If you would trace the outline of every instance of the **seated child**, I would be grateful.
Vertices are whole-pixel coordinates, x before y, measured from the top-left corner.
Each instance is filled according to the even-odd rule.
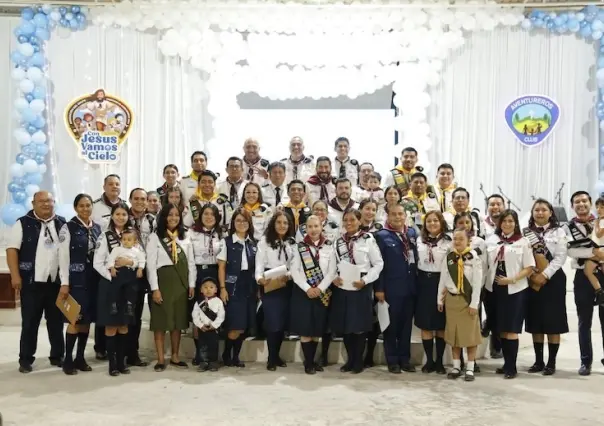
[[[225,311],[223,303],[220,298],[216,296],[217,292],[218,284],[214,278],[208,277],[203,280],[200,291],[202,297],[200,301],[195,303],[192,314],[192,320],[198,330],[198,338],[196,341],[197,356],[200,362],[198,371],[218,371],[218,329],[222,324],[225,318]]]
[[[112,316],[118,313],[118,305],[121,305],[120,301],[126,300],[126,315],[130,316],[134,316],[134,304],[136,300],[137,290],[137,279],[142,278],[146,260],[144,251],[138,245],[138,238],[135,230],[131,229],[125,229],[121,236],[121,246],[114,248],[110,253],[107,265],[110,269],[112,279],[112,283],[109,294],[111,306],[110,312]],[[114,262],[120,257],[129,259],[133,261],[133,265],[117,269]]]
[[[602,266],[602,262],[599,262],[597,258],[593,258],[585,261],[585,275],[590,282],[595,292],[595,305],[604,305],[604,292],[599,281],[597,276],[598,268],[601,270]],[[604,198],[598,198],[595,203],[597,211],[597,217],[593,231],[590,237],[595,244],[594,247],[604,247]]]

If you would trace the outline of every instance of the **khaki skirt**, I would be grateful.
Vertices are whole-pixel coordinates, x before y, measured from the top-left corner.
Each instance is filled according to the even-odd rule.
[[[470,315],[469,310],[469,306],[463,296],[455,295],[447,293],[445,299],[445,307],[446,323],[444,339],[450,346],[463,348],[472,347],[480,345],[482,338],[480,331],[479,318],[478,314],[474,315]]]

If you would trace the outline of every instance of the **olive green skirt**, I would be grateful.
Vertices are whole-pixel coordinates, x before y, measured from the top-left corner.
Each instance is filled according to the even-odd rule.
[[[455,295],[447,293],[445,297],[445,308],[446,322],[444,339],[450,346],[455,347],[465,348],[477,346],[482,342],[482,337],[480,331],[480,327],[478,314],[474,315],[470,315],[469,310],[469,306],[463,296]]]
[[[189,325],[188,318],[188,284],[183,282],[176,268],[187,268],[186,263],[179,262],[176,267],[172,265],[162,267],[157,271],[159,288],[163,301],[161,304],[151,302],[150,317],[150,331],[166,331],[183,330],[187,329]],[[187,272],[181,275],[188,275],[188,269]]]

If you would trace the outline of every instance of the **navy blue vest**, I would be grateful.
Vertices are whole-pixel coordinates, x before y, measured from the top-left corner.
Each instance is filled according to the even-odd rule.
[[[384,266],[382,270],[379,278],[374,284],[375,291],[382,291],[387,293],[389,297],[406,296],[412,295],[416,293],[416,284],[417,260],[418,258],[416,240],[417,236],[416,231],[412,228],[408,228],[407,235],[409,242],[409,248],[412,252],[414,262],[412,263],[406,260],[402,242],[396,233],[383,229],[374,234],[379,247],[384,262]]]
[[[97,246],[97,242],[101,233],[101,226],[95,223],[90,230],[82,224],[75,216],[66,224],[70,234],[70,248],[69,283],[73,286],[85,286],[87,283],[87,278],[90,274],[90,270],[93,270],[93,263],[94,251]]]
[[[18,252],[19,266],[20,273],[23,285],[32,284],[35,279],[35,268],[37,247],[42,225],[40,221],[34,216],[33,209],[19,219],[22,227],[22,241],[21,246]],[[55,228],[58,234],[61,228],[67,221],[61,216],[56,216],[53,220]],[[56,245],[60,241],[54,241]],[[57,274],[57,282],[59,278]]]
[[[241,271],[241,266],[242,252],[244,248],[240,243],[233,243],[233,236],[229,236],[225,238],[225,243],[227,250],[226,279],[226,284],[229,295],[235,295],[243,297],[249,297],[254,295],[255,286],[254,281],[256,246],[253,240],[246,241],[245,246],[247,257],[248,266],[247,273]]]

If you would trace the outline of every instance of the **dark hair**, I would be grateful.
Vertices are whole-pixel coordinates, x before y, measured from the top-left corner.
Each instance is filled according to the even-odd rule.
[[[452,165],[448,163],[443,163],[437,167],[437,172],[441,170],[442,169],[450,169],[454,175],[454,169]]]
[[[520,229],[518,216],[515,211],[510,209],[505,209],[500,216],[496,227],[495,234],[501,237],[502,235],[501,225],[506,217],[510,216],[514,219],[515,223],[514,235],[522,235]]]
[[[338,143],[343,142],[347,143],[350,147],[350,143],[348,139],[349,138],[344,137],[340,137],[336,139],[334,145],[334,149],[337,148]],[[318,163],[318,160],[317,161]]]
[[[502,195],[498,194],[491,194],[487,199],[487,205],[489,201],[494,198],[499,198],[505,206],[505,200]]]
[[[323,200],[317,200],[312,204],[311,209],[311,210],[314,209],[317,204],[323,204],[327,210],[328,208],[328,203]]]
[[[464,191],[466,194],[469,202],[470,198],[470,195],[468,191],[463,187],[457,187],[452,193],[452,198],[455,198],[456,193],[460,192]]]
[[[377,172],[373,172],[369,175],[368,179],[377,179],[381,184],[381,175]]]
[[[425,214],[423,220],[423,224],[422,228],[420,232],[421,237],[425,242],[429,238],[429,234],[426,227],[426,222],[429,216],[434,215],[438,218],[441,228],[441,233],[445,233],[448,229],[447,224],[442,213],[437,210],[433,210],[435,211],[430,211]]]
[[[411,152],[415,154],[417,157],[417,153],[418,154],[416,149],[412,147],[406,147],[402,149],[401,154],[401,155],[405,152]]]
[[[222,220],[221,214],[217,206],[211,203],[206,204],[200,209],[199,214],[193,225],[193,229],[198,232],[202,232],[204,227],[202,219],[203,215],[206,210],[211,210],[215,219],[215,224],[213,230],[215,230],[219,238],[222,238],[222,227],[220,226],[221,218]]]
[[[200,182],[202,177],[207,176],[211,177],[214,181],[215,183],[217,179],[217,175],[213,172],[211,170],[207,170],[207,169],[203,171],[198,175],[198,183]]]
[[[574,202],[574,198],[577,196],[581,195],[585,195],[588,197],[590,204],[592,201],[591,195],[587,192],[582,190],[574,192],[571,196],[571,198],[570,200],[572,205]]]
[[[139,191],[139,190],[145,192],[146,196],[147,195],[147,191],[144,189],[139,187],[137,188],[132,189],[129,195],[129,200],[131,200],[134,194],[134,192]]]
[[[404,212],[405,212],[405,216],[407,214],[405,209],[404,208],[404,207],[400,202],[390,207],[402,207]],[[386,214],[389,214],[390,210],[390,208],[387,203],[384,207]]]
[[[542,204],[546,205],[549,210],[551,214],[549,220],[549,224],[551,228],[556,228],[560,226],[559,221],[557,217],[553,207],[551,203],[545,199],[541,198],[537,198],[534,202],[531,208],[531,213],[528,224],[530,229],[531,228],[535,227],[535,222],[532,213],[537,204]],[[602,203],[604,203],[604,199],[602,199]],[[596,203],[597,205],[597,200]]]
[[[289,192],[292,185],[297,184],[301,185],[303,189],[304,193],[306,189],[303,181],[298,179],[294,179],[288,183],[287,186],[287,191]]]
[[[106,184],[108,179],[113,178],[117,178],[117,180],[121,182],[121,179],[119,175],[115,174],[110,174],[106,176],[105,177],[103,183]]]
[[[336,189],[337,187],[340,183],[347,183],[351,185],[352,187],[351,181],[347,178],[339,178],[335,181],[335,185]]]
[[[108,229],[113,232],[115,233],[115,224],[113,220],[113,215],[117,210],[121,209],[125,210],[126,214],[129,215],[129,210],[128,205],[122,202],[118,202],[112,206],[110,214],[110,219],[108,225]],[[124,230],[130,227],[130,225],[128,220],[124,226]]]
[[[138,236],[136,230],[132,228],[126,228],[128,229],[124,229],[120,237],[121,238],[123,238],[124,235],[135,235],[137,238],[138,240]]]
[[[280,162],[276,161],[278,162],[273,162],[269,164],[268,169],[268,173],[269,173],[275,168],[281,168],[284,172],[286,171],[286,167],[284,163]]]
[[[191,154],[190,159],[190,161],[193,162],[195,156],[200,155],[202,155],[206,161],[207,163],[207,156],[205,152],[201,151],[195,151]]]
[[[364,198],[360,203],[358,209],[360,211],[368,204],[373,204],[376,206],[376,210],[378,208],[378,204],[376,200],[369,198]]]
[[[370,165],[373,171],[375,169],[374,165],[372,163],[368,162],[364,162],[360,164],[359,169],[363,166],[366,165]]]
[[[243,165],[243,161],[240,157],[234,156],[232,156],[228,158],[226,162],[226,167],[228,167],[229,163],[232,161],[239,161],[241,165]]]
[[[172,209],[175,208],[178,212],[179,217],[179,221],[177,229],[178,233],[178,239],[181,240],[185,239],[186,233],[185,228],[183,222],[182,212],[179,207],[173,204],[167,204],[162,207],[156,218],[156,233],[160,239],[167,237],[167,219]]]
[[[277,248],[277,241],[280,240],[275,228],[276,222],[279,217],[285,217],[288,224],[288,228],[286,233],[283,237],[283,240],[294,237],[294,225],[292,220],[288,214],[283,211],[277,210],[271,218],[268,224],[264,233],[265,238],[270,247]]]
[[[174,169],[178,174],[179,171],[176,165],[172,164],[168,164],[164,166],[162,174],[165,174],[166,170],[170,168]]]
[[[329,164],[331,168],[331,159],[329,157],[325,156],[321,156],[317,158],[315,163],[317,167],[320,162],[325,161],[329,163]]]
[[[403,197],[403,195],[401,189],[396,185],[389,185],[384,191],[384,199],[390,190],[395,189],[399,196],[399,202]]]
[[[453,228],[456,229],[458,220],[459,220],[465,217],[469,218],[470,222],[470,229],[466,231],[469,232],[473,234],[477,232],[474,228],[474,223],[473,218],[471,213],[467,211],[464,212],[461,212],[456,214],[454,218],[453,224]]]
[[[468,241],[468,246],[472,245],[471,244],[471,240],[473,236],[470,232],[464,229],[460,228],[454,228],[452,232],[452,236],[454,236],[454,234],[460,232],[465,235]]]
[[[237,216],[243,216],[247,220],[248,224],[248,228],[246,237],[253,238],[254,233],[254,229],[251,214],[245,209],[239,206],[233,213],[231,219],[229,228],[228,235],[231,236],[236,233],[235,225],[235,221]]]
[[[362,216],[361,212],[357,209],[353,208],[348,208],[343,212],[342,219],[343,220],[346,215],[352,214],[360,221],[362,217]]]
[[[248,182],[244,187],[242,195],[242,202],[246,202],[245,197],[245,193],[248,187],[251,186],[255,186],[258,191],[258,203],[262,204],[263,203],[263,199],[262,192],[260,186],[256,183],[252,182]]]
[[[87,198],[91,203],[92,205],[93,201],[93,200],[91,196],[85,193],[79,193],[75,198],[73,204],[74,209],[76,209],[79,203],[83,198]]]
[[[599,197],[595,202],[595,206],[598,207],[596,206],[604,205],[604,197]]]
[[[218,281],[214,278],[210,276],[206,276],[208,277],[204,277],[201,281],[200,288],[200,293],[201,291],[201,287],[206,283],[212,283],[218,290],[219,286]]]
[[[159,199],[161,198],[158,192],[153,190],[154,191],[148,191],[147,194],[147,198],[149,198],[151,196],[155,196]]]
[[[177,207],[178,207],[181,212],[184,211],[185,206],[185,202],[184,197],[182,190],[177,186],[173,186],[175,187],[168,188],[165,193],[162,197],[161,200],[162,208],[165,206],[170,204],[169,201],[169,194],[178,192],[180,196],[180,201]]]
[[[426,183],[428,181],[427,177],[424,173],[418,172],[415,173],[413,173],[410,179],[410,181],[412,181],[418,178],[423,178]]]

